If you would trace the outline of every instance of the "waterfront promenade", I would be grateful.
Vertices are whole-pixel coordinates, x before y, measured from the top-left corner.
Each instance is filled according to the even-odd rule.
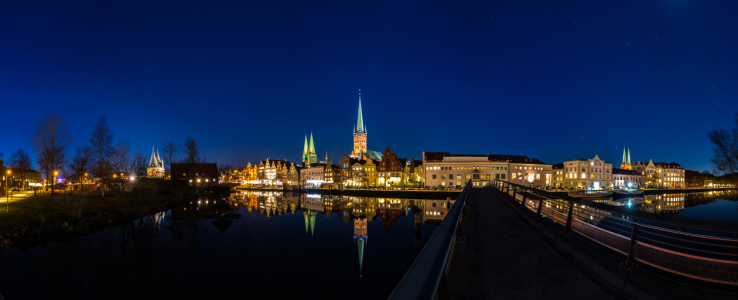
[[[636,269],[629,271],[619,266],[620,260],[582,241],[573,235],[563,235],[558,227],[517,206],[505,195],[490,188],[473,189],[465,207],[465,216],[460,225],[460,234],[466,238],[456,243],[448,275],[449,288],[454,299],[539,299],[543,298],[564,299],[694,299],[698,298],[721,299],[735,299],[735,294],[719,292],[688,285]]]

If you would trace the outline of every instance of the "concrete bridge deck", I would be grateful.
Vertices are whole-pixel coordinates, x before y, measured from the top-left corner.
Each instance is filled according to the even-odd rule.
[[[461,232],[467,239],[456,243],[448,275],[448,282],[453,299],[597,299],[735,299],[736,294],[718,292],[684,284],[650,273],[635,269],[630,272],[618,266],[619,259],[592,246],[572,235],[562,235],[557,226],[518,207],[504,195],[490,188],[472,189],[465,210],[465,219],[459,224]]]

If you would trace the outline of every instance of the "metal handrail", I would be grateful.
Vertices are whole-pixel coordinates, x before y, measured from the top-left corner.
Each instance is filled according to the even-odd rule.
[[[388,299],[434,299],[437,293],[442,276],[447,271],[456,237],[456,232],[467,197],[472,184],[470,180],[465,187],[421,252],[418,256]]]
[[[613,209],[609,209],[602,206],[609,206],[609,205],[597,203],[586,203],[587,206],[591,206],[604,211],[611,213],[619,214],[644,221],[666,225],[702,231],[734,234],[738,235],[738,231],[712,229],[668,222],[653,219],[639,215],[631,214]],[[503,182],[507,185],[513,186],[520,189],[524,189],[539,196],[543,197],[548,200],[562,200],[570,203],[583,204],[579,199],[572,199],[569,197],[555,197],[546,193],[546,192],[521,185],[504,181],[495,180],[493,181]],[[700,220],[701,222],[708,223],[719,223],[712,221],[706,221]],[[624,222],[632,223],[633,222],[623,219]],[[645,224],[638,223],[639,227],[640,226]]]
[[[575,232],[583,237],[626,256],[622,265],[630,270],[636,262],[679,275],[722,284],[738,285],[738,260],[733,259],[738,239],[732,237],[738,235],[738,231],[718,228],[713,229],[705,227],[724,225],[720,222],[698,221],[705,223],[703,228],[647,218],[651,213],[638,212],[632,213],[597,203],[582,203],[583,201],[559,197],[520,185],[503,181],[495,180],[491,187],[514,198],[511,199],[527,210],[536,211],[537,216],[551,218],[554,223],[560,223],[565,226],[563,230],[564,234]],[[593,214],[597,216],[598,221],[591,222]],[[533,199],[535,194],[538,199],[525,202],[526,198]],[[668,248],[659,247],[654,244],[666,245]],[[704,241],[709,239],[714,243],[708,243]],[[735,227],[728,224],[729,229]]]

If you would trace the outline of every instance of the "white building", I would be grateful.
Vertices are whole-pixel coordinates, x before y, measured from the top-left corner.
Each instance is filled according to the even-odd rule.
[[[569,161],[565,161],[563,164],[563,170],[557,169],[557,172],[563,172],[563,187],[568,188],[595,189],[603,188],[612,186],[612,164],[606,162],[595,155],[594,158],[585,160],[581,159],[576,159]],[[561,174],[553,174],[557,176]]]
[[[619,187],[636,188],[644,186],[645,181],[645,177],[640,172],[633,170],[627,170],[615,168],[612,169],[613,179],[613,187]]]
[[[655,163],[651,160],[647,162],[640,161],[632,163],[632,169],[638,171],[645,176],[645,186],[648,187],[659,188],[663,187],[682,188],[686,187],[685,175],[685,171],[679,164],[674,162],[670,163],[661,162]]]
[[[463,186],[471,179],[474,187],[481,187],[489,185],[492,180],[499,180],[510,181],[514,183],[535,186],[546,186],[551,176],[551,165],[548,165],[537,159],[520,156],[487,154],[487,155],[453,154],[446,152],[423,152],[424,181],[426,186]]]
[[[325,172],[325,164],[311,164],[310,166],[304,167],[299,169],[300,182],[304,185],[309,186],[319,186],[326,182],[324,174]]]

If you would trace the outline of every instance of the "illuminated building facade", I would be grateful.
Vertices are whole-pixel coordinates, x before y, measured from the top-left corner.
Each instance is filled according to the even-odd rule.
[[[564,161],[563,166],[564,177],[563,184],[563,188],[596,189],[603,188],[612,186],[612,164],[606,162],[595,155],[594,158],[585,160],[583,159],[576,159],[569,161]]]
[[[640,172],[633,170],[628,170],[622,169],[614,168],[612,169],[613,179],[613,186],[616,187],[636,188],[644,186],[645,181],[645,177]]]
[[[669,163],[661,162],[655,163],[651,160],[648,162],[639,161],[633,163],[633,169],[639,172],[645,176],[645,186],[648,187],[658,188],[662,187],[683,188],[686,186],[685,175],[685,170],[677,163],[673,162]]]
[[[391,151],[389,145],[383,154],[382,159],[377,166],[377,185],[382,186],[386,186],[399,185],[403,183],[404,168],[407,160],[405,159],[400,159]]]
[[[152,152],[149,164],[147,168],[147,178],[164,178],[165,174],[164,162],[160,157],[158,151],[156,151],[152,145]]]
[[[471,179],[473,187],[483,187],[489,185],[492,180],[501,180],[529,186],[545,186],[551,183],[551,166],[537,159],[519,155],[511,155],[489,154],[485,155],[463,154],[452,154],[448,152],[423,152],[424,181],[426,186],[458,186],[463,187]]]
[[[367,132],[365,124],[363,120],[362,108],[361,103],[361,93],[359,93],[359,105],[358,112],[357,123],[354,127],[353,134],[353,149],[350,157],[361,160],[362,159],[368,159],[381,160],[382,154],[376,151],[368,150],[367,147]]]

